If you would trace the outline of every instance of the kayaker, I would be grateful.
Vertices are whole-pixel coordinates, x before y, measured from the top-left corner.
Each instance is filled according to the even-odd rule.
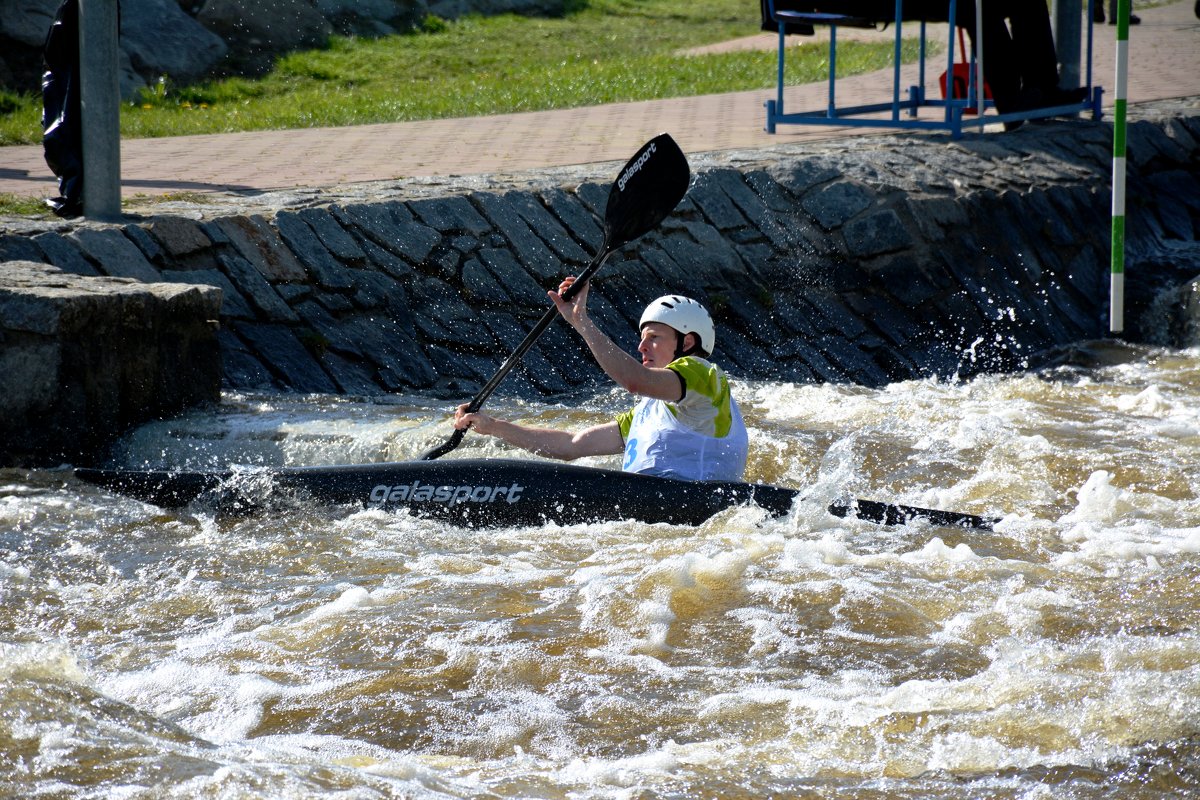
[[[548,295],[566,321],[582,336],[600,367],[619,385],[643,399],[633,408],[612,421],[574,432],[521,425],[480,412],[466,413],[467,403],[458,407],[453,424],[458,430],[471,426],[476,432],[497,437],[511,445],[552,458],[571,460],[587,456],[623,454],[623,470],[696,480],[741,480],[749,451],[747,433],[724,371],[708,360],[715,344],[715,329],[709,314],[697,301],[676,294],[658,298],[648,306],[640,318],[640,362],[626,353],[598,328],[586,312],[587,286],[567,302],[560,296],[575,280],[570,276]]]

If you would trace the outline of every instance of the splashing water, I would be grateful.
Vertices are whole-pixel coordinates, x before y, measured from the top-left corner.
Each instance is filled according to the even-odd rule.
[[[268,516],[214,519],[200,508],[172,514],[97,490],[56,471],[0,471],[0,797],[457,797],[683,798],[688,797],[1183,797],[1200,792],[1200,471],[1200,351],[1123,349],[1098,366],[955,382],[915,381],[879,388],[759,383],[735,385],[753,438],[749,478],[805,488],[807,498],[782,520],[735,508],[695,528],[622,523],[465,531],[395,512],[299,507]],[[448,408],[402,398],[371,404],[332,398],[229,396],[219,410],[145,427],[123,440],[118,457],[128,466],[329,463],[406,459],[449,434]],[[891,528],[830,517],[820,501],[845,494],[1005,517],[993,533],[934,528],[922,522]],[[575,406],[493,402],[496,413],[561,427],[603,422],[628,401],[614,392]],[[468,435],[460,456],[501,455],[494,441]]]

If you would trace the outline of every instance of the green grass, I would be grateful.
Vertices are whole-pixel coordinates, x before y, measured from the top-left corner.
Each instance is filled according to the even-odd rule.
[[[4,193],[0,193],[0,216],[22,217],[36,219],[48,219],[53,218],[53,214],[40,198]]]
[[[174,86],[169,77],[145,92],[139,102],[122,106],[121,131],[124,138],[345,125],[495,114],[768,88],[774,85],[775,50],[686,57],[679,50],[755,34],[759,29],[758,5],[742,0],[578,0],[576,10],[561,18],[469,17],[453,22],[433,21],[421,31],[378,39],[335,38],[327,49],[295,53],[279,58],[271,72],[258,80],[234,78],[191,86]],[[40,97],[0,95],[0,145],[40,143]],[[878,43],[843,42],[838,51],[839,76],[877,69],[890,65],[891,38],[881,35]],[[806,44],[788,62],[789,84],[824,79],[827,48]],[[904,57],[916,58],[915,41]]]

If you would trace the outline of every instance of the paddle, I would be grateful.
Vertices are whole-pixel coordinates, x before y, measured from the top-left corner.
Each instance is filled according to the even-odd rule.
[[[685,155],[670,135],[663,133],[644,144],[620,171],[610,190],[605,210],[603,242],[592,261],[562,294],[564,301],[574,297],[614,251],[652,230],[675,208],[686,192],[690,181],[690,170]],[[508,373],[522,358],[558,314],[557,308],[552,305],[492,377],[468,404],[467,411],[472,413],[478,411]],[[421,455],[420,460],[433,460],[455,449],[464,437],[466,430],[456,430],[449,440]]]
[[[923,518],[937,525],[960,527],[991,531],[999,520],[965,513],[883,503],[878,501],[858,499],[838,500],[827,508],[832,515],[844,518],[852,515],[860,519],[886,525],[904,524],[915,518]]]

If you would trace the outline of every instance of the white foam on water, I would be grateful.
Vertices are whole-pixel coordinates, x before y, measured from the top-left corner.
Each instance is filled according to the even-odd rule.
[[[319,606],[306,614],[299,620],[293,624],[306,625],[325,620],[332,617],[340,617],[361,609],[376,608],[391,604],[397,595],[395,591],[385,590],[371,591],[360,586],[348,585],[336,599]]]
[[[0,680],[10,680],[15,678],[63,681],[82,684],[87,682],[87,678],[75,652],[63,642],[23,643],[0,641]]]
[[[634,790],[641,790],[666,782],[681,772],[725,761],[731,749],[737,748],[733,743],[705,741],[683,743],[667,740],[662,745],[637,754],[611,759],[593,757],[574,759],[556,771],[556,777],[565,783],[593,790],[600,787],[612,787]],[[628,793],[603,793],[607,797],[638,797],[639,791]]]
[[[71,767],[85,748],[131,767],[95,788],[92,796],[118,796],[136,782],[129,741],[153,753],[165,796],[314,797],[570,796],[575,797],[704,796],[736,783],[748,794],[781,795],[858,780],[877,791],[968,800],[985,784],[1024,798],[1044,791],[1034,767],[1081,766],[1113,778],[1148,748],[1190,739],[1200,716],[1200,646],[1187,621],[1196,612],[1191,580],[1200,546],[1196,356],[1184,353],[1101,370],[983,378],[965,382],[911,381],[881,389],[748,383],[734,387],[754,430],[758,476],[804,489],[806,498],[781,520],[741,508],[695,528],[635,523],[465,530],[399,513],[296,508],[250,520],[215,519],[193,510],[170,514],[84,486],[66,493],[50,484],[0,497],[0,580],[0,621],[27,640],[55,629],[67,660],[35,655],[30,679],[113,697],[114,738],[50,725],[46,752]],[[212,453],[247,449],[284,460],[379,459],[420,439],[443,440],[446,413],[410,404],[430,430],[409,429],[408,407],[242,397],[231,417],[164,434],[159,449],[212,435]],[[887,527],[827,514],[828,502],[846,495],[955,510],[1008,513],[995,532],[942,529],[922,522]],[[595,421],[628,401],[615,393],[578,408],[503,406],[549,426]],[[214,746],[155,731],[148,719],[176,725]],[[470,453],[513,455],[475,436]],[[47,773],[34,787],[46,795],[56,785]]]

